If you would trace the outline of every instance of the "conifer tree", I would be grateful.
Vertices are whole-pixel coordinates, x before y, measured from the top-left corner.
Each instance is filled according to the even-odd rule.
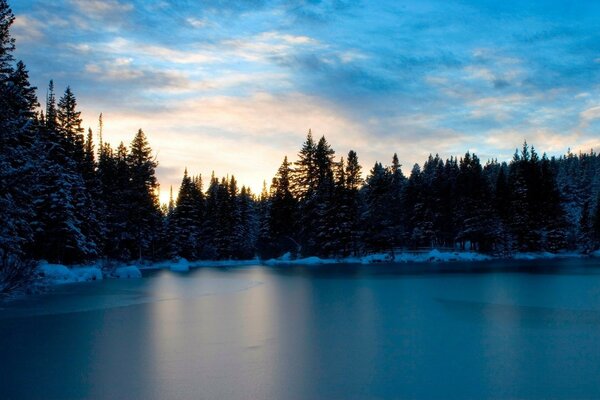
[[[25,246],[31,243],[36,222],[32,205],[34,201],[32,190],[37,183],[37,144],[35,140],[36,120],[35,110],[37,106],[35,90],[30,84],[27,70],[21,61],[13,68],[15,42],[8,31],[14,20],[14,16],[6,1],[0,0],[0,222],[0,294],[9,281],[20,281],[26,271],[15,267],[21,263],[14,262],[14,258],[26,256]]]
[[[82,126],[81,112],[77,110],[77,101],[69,86],[58,103],[57,112],[57,121],[59,129],[65,141],[65,145],[68,157],[74,161],[76,170],[81,172],[84,159],[84,130]]]
[[[348,154],[345,172],[345,196],[342,200],[345,204],[347,212],[346,218],[350,225],[350,236],[347,250],[354,255],[358,255],[361,249],[361,245],[360,241],[363,233],[362,230],[360,215],[361,215],[361,199],[359,191],[363,184],[363,180],[361,176],[362,167],[359,163],[357,153],[351,149]]]
[[[254,200],[251,191],[243,185],[237,200],[239,212],[234,231],[234,249],[233,256],[238,259],[250,259],[254,257],[256,247],[258,224]]]
[[[155,170],[158,165],[153,156],[151,148],[143,131],[139,129],[131,144],[127,160],[131,176],[130,183],[129,198],[130,204],[129,208],[128,229],[130,236],[133,240],[133,253],[141,259],[145,254],[151,258],[154,257],[154,245],[158,237],[161,218],[158,196],[158,184],[155,174]]]
[[[310,196],[316,189],[317,184],[316,159],[316,145],[312,137],[312,132],[310,129],[298,155],[298,161],[295,163],[296,167],[294,171],[293,187],[296,198],[300,199],[304,199]]]
[[[297,240],[295,236],[296,229],[297,203],[292,193],[292,186],[291,179],[292,171],[291,166],[286,155],[273,180],[271,187],[270,205],[268,219],[268,236],[271,241],[271,251],[268,251],[268,256],[277,256],[289,252],[293,254],[297,252]]]
[[[199,252],[200,248],[199,243],[201,234],[202,214],[201,216],[202,205],[198,203],[203,201],[201,192],[188,173],[186,167],[175,206],[169,218],[170,240],[172,247],[172,254],[177,255],[189,259],[196,259],[200,256]]]
[[[382,163],[376,162],[369,175],[366,180],[364,191],[365,205],[366,209],[363,218],[365,228],[364,239],[365,244],[368,250],[373,251],[392,251],[394,242],[393,237],[393,228],[391,215],[388,206],[390,202],[391,187],[392,181],[389,170],[383,167]]]
[[[392,164],[389,169],[390,169],[391,187],[389,210],[393,228],[392,234],[394,247],[399,247],[405,244],[406,238],[405,222],[403,217],[404,215],[402,207],[404,191],[407,179],[402,172],[400,163],[397,155],[395,152],[392,159]]]
[[[594,239],[595,244],[594,248],[596,249],[600,248],[600,192],[599,192],[596,203],[596,207],[592,222],[592,231]]]
[[[14,23],[15,17],[6,0],[0,0],[0,76],[5,77],[11,73],[13,69],[12,64],[14,60],[13,52],[15,49],[15,39],[10,34],[10,26]]]

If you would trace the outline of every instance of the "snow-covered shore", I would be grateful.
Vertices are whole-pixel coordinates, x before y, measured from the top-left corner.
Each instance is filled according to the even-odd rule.
[[[287,254],[279,258],[263,261],[263,264],[270,265],[311,265],[345,263],[369,264],[380,263],[436,263],[486,261],[506,259],[511,260],[542,260],[568,258],[579,258],[588,257],[588,255],[575,252],[550,253],[548,252],[524,253],[517,253],[509,257],[496,257],[480,253],[472,252],[448,251],[442,251],[434,249],[424,252],[400,252],[393,255],[389,253],[380,253],[372,254],[361,257],[353,257],[334,259],[324,259],[317,257],[313,257],[293,259]],[[589,255],[595,257],[600,257],[600,250]]]
[[[103,269],[99,263],[86,266],[77,266],[69,267],[59,264],[50,264],[45,261],[41,261],[38,265],[37,272],[39,279],[39,283],[46,285],[56,285],[72,283],[96,281],[102,280],[108,278],[126,279],[131,278],[141,278],[141,271],[136,266],[126,265],[116,267],[109,270]]]
[[[372,254],[360,257],[332,258],[311,257],[294,259],[288,254],[273,259],[265,260],[254,259],[250,260],[212,260],[189,261],[183,258],[142,265],[121,265],[110,268],[103,268],[101,263],[85,266],[77,266],[69,267],[58,264],[50,264],[44,261],[40,262],[38,266],[39,281],[46,285],[57,285],[71,283],[95,281],[106,279],[128,279],[141,278],[143,270],[170,270],[176,272],[186,272],[193,268],[206,267],[240,267],[254,265],[276,266],[297,265],[356,264],[397,263],[395,264],[420,263],[471,262],[497,260],[501,258],[473,252],[442,251],[435,249],[425,252],[404,252],[391,255],[387,253]],[[546,252],[532,253],[517,253],[506,259],[521,260],[544,260],[566,258],[600,257],[600,249],[588,255],[574,252],[564,253],[550,253]]]

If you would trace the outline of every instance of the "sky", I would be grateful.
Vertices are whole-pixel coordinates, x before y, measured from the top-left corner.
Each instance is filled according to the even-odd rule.
[[[508,160],[525,139],[540,152],[557,155],[600,148],[600,1],[390,0],[367,1],[355,0],[152,0],[8,0],[17,17],[12,32],[17,41],[17,57],[23,59],[42,98],[50,78],[60,93],[69,84],[78,100],[85,126],[96,130],[98,114],[103,113],[104,139],[116,146],[121,140],[128,144],[140,127],[146,132],[159,163],[157,173],[161,186],[161,200],[166,202],[171,184],[176,192],[185,168],[208,179],[213,170],[219,176],[234,174],[239,182],[259,193],[263,180],[270,181],[285,155],[294,159],[310,128],[316,138],[325,135],[339,157],[354,148],[366,174],[376,160],[389,164],[397,152],[406,174],[431,153],[446,157],[472,151],[482,159]]]

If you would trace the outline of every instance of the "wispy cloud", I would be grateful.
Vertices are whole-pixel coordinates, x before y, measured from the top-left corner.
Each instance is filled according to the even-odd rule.
[[[134,8],[133,4],[119,1],[117,0],[72,0],[68,1],[89,17],[95,17],[100,14],[107,15],[112,15],[120,13],[125,13],[130,11]]]

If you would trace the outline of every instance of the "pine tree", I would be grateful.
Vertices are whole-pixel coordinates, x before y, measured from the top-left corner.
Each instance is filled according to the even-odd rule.
[[[172,212],[169,216],[170,240],[172,248],[172,255],[178,255],[188,259],[197,259],[200,255],[200,248],[202,217],[202,204],[200,204],[203,200],[202,194],[197,185],[189,176],[186,167],[175,206]]]
[[[77,101],[69,86],[58,103],[57,112],[57,121],[59,129],[65,141],[65,149],[69,158],[75,162],[77,171],[81,171],[84,160],[84,139],[81,116],[81,112],[77,110]]]
[[[521,154],[516,151],[509,168],[508,184],[511,195],[510,208],[510,213],[512,216],[510,223],[510,227],[515,237],[517,249],[521,251],[534,251],[539,249],[539,232],[534,223],[534,217],[532,214],[532,206],[535,189],[533,182],[536,176],[535,171],[537,168],[537,157],[534,153],[530,154],[528,144],[524,142]]]
[[[392,180],[388,169],[384,168],[381,163],[376,162],[369,175],[366,180],[364,191],[365,205],[366,209],[363,215],[363,223],[365,227],[364,238],[364,242],[368,251],[392,251],[394,242],[392,219],[388,207],[390,200],[391,188]]]
[[[0,222],[0,292],[12,285],[22,281],[28,270],[14,267],[22,264],[13,258],[26,256],[25,246],[31,243],[33,236],[32,228],[36,225],[32,206],[33,200],[33,187],[37,184],[36,171],[39,165],[36,155],[37,151],[37,144],[35,140],[36,120],[35,110],[37,106],[34,88],[30,85],[27,70],[22,62],[18,62],[15,69],[12,64],[14,60],[12,53],[15,49],[14,40],[10,35],[9,29],[14,21],[14,16],[6,1],[0,0]]]
[[[355,151],[349,150],[345,172],[345,180],[346,184],[344,201],[347,208],[347,220],[350,224],[350,229],[349,246],[348,251],[357,256],[361,251],[361,238],[363,234],[360,217],[361,213],[361,199],[359,191],[363,184],[363,180],[361,176],[361,172],[362,168],[358,161],[358,157]]]
[[[257,203],[257,218],[258,220],[256,249],[259,257],[263,259],[271,258],[277,256],[278,251],[271,236],[271,229],[270,225],[271,217],[271,203],[269,194],[267,188],[266,181],[263,181],[263,187]]]
[[[310,129],[298,155],[299,160],[295,163],[296,167],[294,171],[293,188],[296,198],[301,199],[305,199],[311,195],[315,191],[317,186],[316,157],[316,145],[313,140],[311,131]]]
[[[0,0],[0,76],[5,77],[13,71],[12,64],[14,60],[13,53],[15,49],[15,39],[10,36],[10,26],[14,23],[15,17],[6,0]]]
[[[140,259],[146,254],[153,258],[155,242],[158,238],[161,216],[158,198],[158,184],[155,174],[155,170],[158,164],[152,155],[152,151],[144,132],[140,129],[135,136],[131,144],[127,160],[130,171],[129,209],[128,228],[130,236],[133,240],[132,253],[137,255]]]
[[[205,210],[205,214],[202,232],[202,245],[203,243],[201,259],[216,259],[218,256],[217,243],[219,231],[219,224],[220,222],[218,213],[220,206],[220,192],[220,184],[213,171],[211,176],[210,183],[206,193]]]
[[[402,202],[407,179],[402,172],[398,157],[395,152],[392,159],[392,165],[390,166],[391,188],[389,209],[393,228],[393,247],[399,247],[404,245],[406,241],[406,237],[405,222],[403,216]]]
[[[45,117],[46,127],[48,131],[56,131],[57,125],[58,127],[57,114],[56,99],[54,91],[54,84],[53,80],[50,80],[46,100],[46,112]]]
[[[319,140],[315,149],[316,188],[311,196],[307,198],[303,205],[302,212],[302,217],[305,217],[304,221],[301,221],[304,231],[301,237],[303,241],[303,249],[311,253],[327,257],[332,255],[336,252],[335,243],[335,233],[337,229],[336,211],[334,201],[334,174],[333,170],[335,153],[323,135]]]
[[[483,174],[483,170],[478,157],[474,154],[467,152],[464,157],[460,160],[456,191],[457,201],[457,206],[456,213],[459,217],[457,241],[461,243],[461,248],[464,249],[466,241],[472,244],[470,248],[479,251],[490,251],[493,246],[492,239],[488,236],[492,210],[491,207],[491,196],[487,189],[488,187]]]
[[[579,221],[578,241],[580,248],[584,253],[588,253],[593,250],[594,244],[593,226],[591,218],[590,211],[589,202],[585,202],[582,211]]]
[[[271,250],[266,252],[272,257],[283,254],[287,252],[294,254],[298,251],[295,235],[296,229],[297,203],[292,193],[292,187],[291,176],[293,172],[286,156],[273,179],[271,187],[270,205],[268,219],[268,236],[271,241]]]
[[[596,203],[596,209],[593,217],[592,224],[592,232],[594,239],[595,245],[595,249],[596,249],[600,248],[600,192],[599,192]]]
[[[237,199],[239,212],[238,213],[238,218],[234,227],[234,239],[233,256],[238,259],[250,259],[255,256],[255,252],[257,237],[258,223],[256,215],[255,203],[251,191],[243,185]]]
[[[563,208],[562,209],[560,194],[556,184],[556,180],[549,161],[545,153],[539,163],[538,177],[535,181],[539,184],[536,197],[537,201],[534,207],[536,217],[539,222],[541,236],[543,240],[542,244],[545,250],[556,252],[567,247],[567,225]]]

